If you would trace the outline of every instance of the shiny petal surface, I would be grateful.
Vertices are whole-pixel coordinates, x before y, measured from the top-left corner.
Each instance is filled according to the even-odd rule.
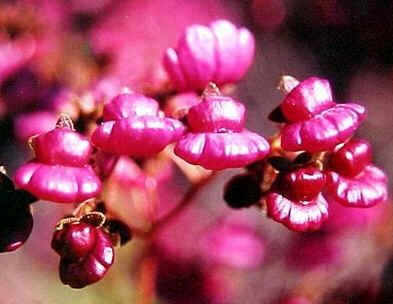
[[[131,94],[122,94],[117,96],[113,99],[109,103],[105,105],[103,112],[103,121],[116,120],[136,116],[158,116],[159,107],[158,103],[153,99],[140,94],[133,93]]]
[[[349,177],[353,177],[357,175],[362,172],[365,167],[370,164],[372,156],[371,149],[371,145],[367,141],[360,139],[352,139],[346,143],[338,151],[334,151],[331,156],[329,160],[329,168],[338,173],[345,176]]]
[[[229,131],[239,132],[243,130],[245,121],[245,108],[243,104],[232,99],[233,98],[222,96],[208,96],[200,103],[190,108],[187,117],[188,123],[192,132],[217,132],[231,130]]]
[[[180,157],[192,164],[199,165],[207,169],[218,170],[229,168],[233,168],[242,167],[250,163],[265,157],[270,149],[268,142],[262,137],[255,133],[245,131],[238,133],[200,133],[195,134],[191,133],[187,135],[178,142],[175,147],[175,153]]]
[[[383,171],[372,165],[368,165],[361,173],[354,177],[347,177],[339,175],[337,172],[331,171],[327,173],[327,187],[326,192],[328,198],[348,207],[371,207],[387,199],[387,178]]]
[[[33,138],[32,143],[37,161],[47,164],[82,167],[87,164],[91,155],[92,149],[90,142],[86,137],[76,132],[66,128],[55,128],[53,130]]]
[[[178,56],[175,50],[171,48],[170,48],[166,50],[166,51],[163,58],[163,65],[170,78],[172,83],[176,89],[180,91],[184,91],[187,89],[188,83],[187,79],[186,79],[182,69],[180,65]]]
[[[175,89],[179,91],[194,90],[203,90],[209,82],[213,82],[222,85],[239,81],[247,71],[251,64],[254,57],[255,47],[255,43],[254,38],[250,31],[244,28],[238,28],[233,24],[226,20],[218,20],[211,23],[209,27],[200,25],[193,25],[189,26],[179,40],[176,49],[169,48],[165,53],[163,60],[163,64]]]
[[[71,259],[61,256],[60,267],[60,278],[63,283],[72,287],[73,288],[81,288],[94,283],[102,279],[114,261],[114,251],[109,237],[99,229],[95,229],[96,231],[95,242],[94,246],[84,258],[80,259]]]
[[[248,30],[244,28],[240,28],[238,32],[238,41],[237,60],[235,61],[237,65],[237,69],[233,73],[231,78],[226,81],[230,83],[239,81],[246,74],[252,63],[254,59],[255,51],[255,40],[253,34]]]
[[[234,82],[238,80],[237,77],[234,76],[239,68],[238,61],[233,59],[237,57],[238,49],[238,31],[235,25],[228,21],[224,20],[219,20],[211,23],[210,27],[216,40],[216,44],[215,48],[217,64],[216,69],[215,82],[218,84],[224,84],[230,82]]]
[[[102,123],[95,131],[92,136],[92,141],[94,145],[106,152],[122,155],[139,156],[146,156],[155,154],[159,152],[169,144],[179,139],[182,135],[184,131],[184,127],[181,122],[173,119],[150,116],[141,116],[132,118],[117,120],[119,121],[110,121]]]
[[[39,198],[45,200],[62,203],[78,203],[98,195],[101,190],[101,182],[96,175],[90,166],[80,167],[71,167],[59,165],[48,165],[36,162],[31,162],[22,166],[16,171],[14,179],[15,183],[18,187],[27,191]]]
[[[328,205],[324,197],[320,194],[313,200],[306,202],[298,202],[292,201],[277,192],[269,192],[265,198],[266,199],[267,213],[272,219],[283,224],[288,228],[292,230],[301,232],[318,230],[324,221],[328,216]]]
[[[216,70],[215,39],[214,35],[208,27],[199,25],[194,25],[187,28],[185,34],[180,39],[177,49],[180,65],[185,77],[188,81],[188,85],[190,89],[204,89],[208,82],[213,81]]]
[[[321,113],[322,111],[334,106],[335,104],[332,100],[332,94],[329,82],[327,80],[315,77],[310,77],[299,84],[287,94],[281,105],[281,110],[288,122],[297,122],[309,119],[315,115]]]
[[[326,110],[306,121],[292,123],[285,126],[282,130],[281,144],[283,148],[289,151],[299,151],[304,150],[310,152],[315,152],[332,150],[336,145],[345,141],[354,133],[364,119],[366,115],[364,107],[356,104],[339,104]]]

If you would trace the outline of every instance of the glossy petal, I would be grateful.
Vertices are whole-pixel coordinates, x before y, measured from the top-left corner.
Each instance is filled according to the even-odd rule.
[[[315,152],[332,150],[336,145],[345,141],[354,133],[364,119],[366,114],[364,107],[356,104],[339,104],[320,113],[306,121],[292,123],[287,125],[282,129],[281,138],[282,147],[286,150],[291,151],[299,151],[304,150],[310,152]]]
[[[348,207],[371,207],[387,199],[387,178],[383,171],[372,165],[368,165],[361,173],[354,177],[347,177],[339,175],[337,172],[331,171],[327,172],[327,187],[326,192],[328,198]]]
[[[290,229],[298,232],[318,230],[324,221],[328,216],[328,205],[324,197],[320,194],[313,200],[306,202],[299,202],[293,201],[276,192],[272,191],[265,196],[268,215],[274,220],[283,224]]]
[[[254,57],[255,43],[253,36],[246,28],[238,28],[227,20],[217,20],[208,27],[200,25],[193,25],[187,28],[178,43],[176,49],[168,48],[164,55],[163,64],[175,88],[180,91],[193,90],[202,90],[211,81],[221,85],[237,82],[242,78],[250,66]]]
[[[331,156],[329,160],[329,166],[333,171],[337,172],[341,175],[349,177],[353,177],[359,174],[370,163],[372,155],[371,150],[371,146],[367,141],[359,139],[352,139],[338,150],[334,152]]]
[[[72,287],[73,288],[82,288],[98,281],[103,278],[107,271],[113,263],[114,259],[114,252],[110,238],[102,230],[92,227],[95,231],[95,244],[83,258],[70,258],[66,255],[60,254],[61,258],[60,265],[60,278],[63,283]]]
[[[92,136],[92,141],[94,145],[106,152],[122,155],[139,156],[147,156],[155,154],[159,152],[169,144],[179,139],[182,135],[184,131],[184,127],[181,122],[173,119],[150,116],[137,117],[105,122],[100,125],[95,131]]]
[[[334,106],[335,104],[332,99],[332,92],[328,80],[322,79],[315,77],[310,77],[300,83],[286,95],[281,105],[281,110],[288,122],[297,122],[309,119],[325,110]]]
[[[194,25],[187,28],[184,35],[180,38],[177,50],[180,65],[185,77],[188,81],[189,85],[191,84],[193,88],[203,89],[207,84],[207,83],[213,79],[216,71],[215,39],[215,38],[209,27],[198,25]]]
[[[51,244],[51,247],[59,254],[64,258],[71,260],[77,260],[85,257],[94,249],[96,241],[96,228],[89,224],[83,223],[76,223],[68,225],[63,229],[55,231]]]
[[[270,149],[268,142],[264,138],[253,132],[244,131],[239,133],[190,133],[176,143],[175,149],[175,153],[180,157],[192,164],[199,165],[207,169],[217,170],[231,168],[243,167],[250,163],[265,157]]]
[[[188,123],[192,132],[216,132],[229,131],[239,132],[243,130],[245,121],[245,108],[243,104],[232,99],[232,98],[224,96],[206,96],[202,102],[190,108],[187,117]]]
[[[255,51],[255,40],[253,35],[248,29],[244,28],[240,28],[238,32],[238,47],[236,55],[234,55],[237,59],[235,62],[237,63],[237,67],[234,71],[231,78],[225,81],[225,83],[229,83],[236,82],[243,78],[246,73],[252,64],[254,59]]]
[[[103,112],[103,120],[105,121],[116,120],[136,116],[158,116],[159,107],[158,103],[153,99],[140,94],[133,93],[131,94],[123,94],[119,95],[112,99],[109,103],[105,105]]]
[[[180,65],[178,55],[174,49],[170,48],[166,50],[166,51],[163,58],[163,65],[169,75],[170,79],[171,79],[172,83],[176,89],[180,91],[184,91],[187,90],[187,84],[188,82],[186,78]]]
[[[235,25],[228,21],[224,20],[219,20],[211,23],[210,27],[216,40],[215,50],[217,58],[217,64],[216,69],[215,82],[219,84],[227,83],[228,81],[233,82],[238,81],[237,76],[235,76],[239,66],[237,60],[234,60],[233,55],[238,53],[238,30]]]
[[[27,191],[39,198],[45,200],[62,203],[78,203],[90,198],[92,198],[99,194],[101,190],[101,182],[96,175],[90,166],[80,167],[73,167],[58,165],[48,165],[36,162],[31,162],[22,166],[16,171],[14,179],[15,183],[18,187]]]
[[[32,144],[36,157],[37,161],[47,164],[82,167],[87,164],[91,155],[92,149],[90,143],[86,137],[78,133],[67,128],[56,128],[51,131],[42,134],[32,139]]]

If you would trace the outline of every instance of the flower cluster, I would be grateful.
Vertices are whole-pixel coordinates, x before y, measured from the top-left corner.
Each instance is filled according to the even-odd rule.
[[[162,212],[156,212],[154,201],[159,200],[159,184],[168,178],[178,178],[172,170],[161,169],[177,165],[196,188],[202,187],[215,171],[232,168],[243,168],[247,171],[232,178],[224,188],[224,200],[233,208],[256,206],[266,212],[267,216],[295,231],[310,231],[319,229],[328,216],[329,203],[333,201],[349,207],[372,207],[387,198],[387,179],[383,171],[372,164],[370,144],[364,140],[353,138],[354,134],[367,115],[363,106],[353,103],[335,103],[328,80],[312,77],[300,82],[289,76],[282,77],[281,88],[285,94],[283,101],[269,117],[278,123],[278,132],[267,141],[260,133],[246,129],[246,106],[235,97],[224,93],[244,76],[252,62],[255,48],[253,35],[246,29],[237,27],[228,21],[218,20],[208,26],[192,25],[186,29],[175,49],[169,47],[163,57],[163,66],[167,71],[169,82],[165,92],[136,92],[113,85],[99,85],[78,97],[66,94],[60,98],[57,108],[77,110],[72,113],[76,128],[68,115],[61,115],[54,129],[34,135],[28,140],[35,157],[15,171],[14,184],[2,173],[0,195],[7,202],[1,206],[3,215],[8,217],[1,222],[0,235],[8,235],[1,238],[0,251],[16,250],[27,238],[33,225],[29,204],[38,199],[54,202],[75,204],[75,213],[60,220],[53,237],[52,247],[60,256],[60,277],[63,283],[77,289],[96,282],[104,276],[114,261],[114,245],[126,243],[131,234],[150,237],[167,224],[191,200],[192,190],[178,205],[160,206]],[[206,252],[212,248],[211,262],[229,264],[235,267],[250,267],[259,263],[262,259],[264,248],[249,230],[222,226],[216,228],[203,239]],[[227,248],[249,248],[250,255],[229,254]],[[14,60],[18,65],[27,55],[22,55]],[[124,201],[130,202],[133,208],[120,205]],[[129,214],[123,211],[131,209],[136,212]]]

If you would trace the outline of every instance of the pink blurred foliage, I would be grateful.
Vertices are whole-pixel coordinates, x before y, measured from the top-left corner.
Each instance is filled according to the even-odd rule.
[[[194,0],[185,2],[179,0],[157,1],[148,1],[139,0],[135,1],[123,1],[114,6],[110,14],[106,15],[90,32],[90,38],[92,47],[95,53],[108,55],[110,59],[110,64],[107,70],[107,74],[120,79],[135,89],[142,88],[148,84],[153,87],[160,87],[165,83],[166,76],[161,65],[162,55],[167,46],[174,45],[181,31],[188,25],[195,23],[207,23],[219,17],[238,20],[236,13],[227,6],[217,1],[210,0],[206,1]],[[176,23],[174,23],[173,15],[176,11]]]

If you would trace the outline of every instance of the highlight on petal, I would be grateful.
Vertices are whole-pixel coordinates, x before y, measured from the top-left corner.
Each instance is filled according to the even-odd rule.
[[[243,104],[229,97],[223,96],[207,96],[202,101],[202,102],[190,108],[187,117],[187,121],[190,127],[193,132],[221,132],[230,130],[236,132],[242,131],[244,129],[245,119],[245,112],[246,110]]]
[[[187,80],[192,83],[192,87],[202,89],[206,86],[206,84],[214,78],[216,69],[215,38],[209,27],[199,25],[195,25],[187,28],[184,35],[180,38],[177,50],[180,65]]]
[[[120,94],[104,106],[104,120],[93,133],[91,139],[94,145],[105,152],[120,155],[126,155],[139,157],[150,156],[158,153],[171,143],[177,140],[182,136],[185,129],[182,123],[175,119],[169,118],[165,118],[159,110],[158,102],[151,98],[138,94]]]
[[[37,161],[47,164],[70,166],[75,166],[80,167],[87,164],[91,155],[92,149],[90,142],[86,137],[76,132],[66,128],[56,128],[48,132],[35,137],[32,139],[31,144],[35,152]]]
[[[327,182],[326,195],[329,200],[333,200],[347,207],[371,207],[387,199],[387,178],[384,172],[378,168],[372,165],[367,165],[361,173],[354,177],[347,177],[339,175],[337,172],[331,171],[327,172]]]
[[[101,190],[101,182],[96,175],[90,166],[80,167],[73,167],[58,165],[48,165],[36,162],[31,162],[22,166],[16,171],[14,179],[16,186],[29,192],[39,198],[45,200],[62,203],[78,203],[98,195]]]
[[[283,114],[288,122],[297,122],[309,119],[325,110],[334,106],[335,104],[332,99],[332,94],[329,82],[328,80],[315,77],[310,77],[300,83],[288,93],[280,106]]]
[[[231,168],[243,167],[250,163],[263,158],[267,155],[270,149],[268,142],[264,138],[253,132],[244,131],[237,133],[190,133],[177,142],[175,149],[175,154],[192,164],[199,165],[207,169],[216,170]]]
[[[129,117],[136,116],[157,116],[159,111],[159,107],[158,102],[151,98],[145,96],[141,94],[131,93],[124,93],[126,94],[121,94],[112,99],[109,103],[105,105],[103,112],[103,120],[105,121],[116,120]]]
[[[317,197],[310,201],[293,201],[276,192],[272,191],[267,194],[265,198],[267,209],[267,214],[274,220],[283,224],[288,228],[292,230],[301,232],[318,230],[321,226],[328,216],[328,205],[324,197],[320,193]]]
[[[106,152],[122,155],[139,156],[147,156],[155,154],[161,151],[169,144],[179,139],[182,135],[184,131],[184,127],[180,121],[169,118],[163,118],[152,116],[143,116],[105,122],[96,129],[91,138],[94,145]]]
[[[163,64],[175,89],[179,91],[196,90],[202,90],[210,81],[222,85],[237,82],[244,76],[251,64],[254,57],[255,43],[253,35],[246,28],[238,28],[233,24],[226,20],[217,20],[208,26],[198,25],[192,25],[187,28],[179,40],[176,49],[170,48],[166,50],[163,60]]]
[[[299,151],[304,150],[310,152],[316,152],[332,150],[338,144],[343,142],[353,135],[366,116],[364,107],[356,104],[339,104],[324,111],[307,120],[286,125],[282,130],[281,135],[281,139],[282,147],[289,151]]]

